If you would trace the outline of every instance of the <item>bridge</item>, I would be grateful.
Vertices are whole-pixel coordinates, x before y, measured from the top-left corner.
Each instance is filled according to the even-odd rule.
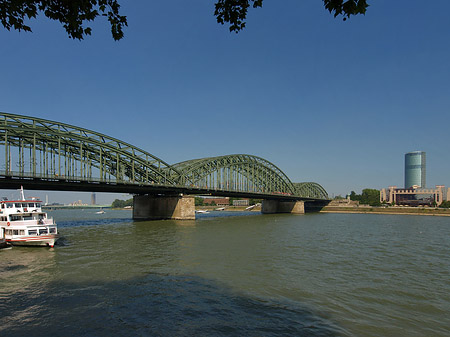
[[[150,153],[112,137],[93,131],[67,124],[38,118],[0,112],[0,188],[18,189],[21,185],[26,189],[69,191],[112,192],[134,194],[134,208],[133,215],[134,219],[169,218],[181,218],[186,219],[195,217],[193,195],[208,195],[263,199],[262,213],[288,212],[295,213],[304,213],[305,209],[320,208],[329,202],[328,194],[320,184],[312,182],[294,183],[276,166],[263,158],[246,154],[238,154],[197,159],[185,161],[171,165]]]

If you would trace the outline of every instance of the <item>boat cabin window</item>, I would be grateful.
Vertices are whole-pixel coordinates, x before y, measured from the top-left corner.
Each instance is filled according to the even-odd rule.
[[[15,207],[18,208],[22,207],[21,206],[21,203],[15,203]]]
[[[25,208],[27,207],[27,203],[22,203],[22,207],[26,207]]]
[[[25,231],[23,230],[19,230],[19,235],[24,235],[25,233]]]
[[[35,204],[33,203],[28,203],[28,207],[33,208],[31,207],[35,207]]]
[[[22,220],[22,217],[20,216],[15,215],[11,215],[11,221],[17,221]]]
[[[19,230],[13,230],[13,235],[19,235]]]
[[[56,234],[56,228],[49,228],[49,233],[52,234]]]
[[[36,235],[37,234],[37,230],[28,230],[28,234],[31,235]]]
[[[1,207],[3,210],[5,208],[5,204],[2,204]]]
[[[14,205],[11,203],[9,203],[5,205],[7,206],[5,207],[9,208],[13,208]]]
[[[39,233],[40,235],[43,234],[47,234],[47,232],[48,234],[47,229],[39,229]]]
[[[1,216],[0,219],[0,221],[7,221],[7,217],[5,216]]]

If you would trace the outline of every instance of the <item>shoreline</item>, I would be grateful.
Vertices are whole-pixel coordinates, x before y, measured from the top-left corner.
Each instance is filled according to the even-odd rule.
[[[392,207],[387,208],[379,207],[353,207],[331,206],[324,206],[318,213],[331,213],[354,214],[373,214],[396,215],[413,215],[436,216],[450,216],[450,209],[442,208],[414,208]],[[215,210],[221,206],[195,206],[195,210],[203,210],[217,212],[225,211],[240,212],[261,212],[261,206],[258,206],[250,210],[245,210],[246,206],[228,206],[223,210]],[[60,209],[95,209],[102,208],[108,210],[128,210],[132,211],[132,208],[113,208],[104,206],[102,207],[64,207],[50,208],[49,211]]]
[[[249,206],[224,206],[226,208],[223,210],[215,210],[218,208],[224,207],[222,206],[195,206],[195,210],[203,210],[219,212],[224,211],[232,211],[239,212],[237,211],[253,212],[257,211],[260,212],[261,210],[261,206],[257,206],[250,210],[245,210],[247,209],[245,208]]]
[[[428,208],[402,208],[392,207],[388,208],[376,207],[343,207],[325,206],[319,213],[337,213],[360,214],[373,214],[396,215],[414,215],[437,216],[450,216],[450,209]]]

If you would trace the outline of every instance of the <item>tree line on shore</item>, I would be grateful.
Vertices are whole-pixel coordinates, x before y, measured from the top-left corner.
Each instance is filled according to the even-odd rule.
[[[123,208],[129,206],[133,206],[133,198],[126,200],[115,199],[112,203],[111,206],[113,208]]]
[[[365,188],[367,189],[363,189],[361,194],[356,194],[355,191],[351,191],[350,196],[350,200],[357,201],[361,204],[367,204],[371,206],[381,206],[380,197],[380,191],[376,189]]]

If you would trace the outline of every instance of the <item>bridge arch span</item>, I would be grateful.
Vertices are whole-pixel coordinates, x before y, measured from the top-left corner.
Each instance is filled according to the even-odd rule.
[[[288,177],[276,166],[270,162],[262,158],[256,156],[245,154],[235,154],[222,156],[190,160],[178,163],[173,165],[176,170],[182,173],[182,180],[191,182],[196,187],[204,189],[209,189],[235,191],[242,191],[256,193],[266,193],[290,195],[295,195],[296,190],[295,187]]]
[[[43,119],[6,113],[0,113],[0,145],[4,145],[2,156],[5,161],[3,169],[8,174],[18,174],[24,177],[79,179],[90,181],[110,181],[126,183],[153,183],[165,185],[176,185],[180,174],[168,164],[155,156],[132,145],[103,134],[71,125]]]
[[[319,184],[313,183],[294,184],[277,166],[263,158],[246,154],[237,154],[190,160],[171,165],[153,155],[130,144],[100,133],[71,125],[39,118],[0,112],[0,179],[11,186],[21,184],[42,188],[61,189],[62,182],[65,190],[125,191],[140,194],[174,194],[178,193],[197,194],[212,191],[217,195],[228,191],[228,195],[272,197],[299,199],[328,199],[327,193]]]
[[[328,199],[328,194],[324,188],[320,185],[318,183],[312,182],[304,182],[302,183],[294,183],[296,194],[305,197],[315,199]]]

